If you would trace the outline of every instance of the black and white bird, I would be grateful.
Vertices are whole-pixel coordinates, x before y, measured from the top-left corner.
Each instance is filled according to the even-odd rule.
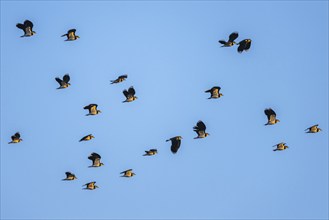
[[[12,141],[7,144],[13,144],[18,143],[22,141],[24,141],[19,137],[21,137],[19,132],[16,132],[15,134],[11,136]]]
[[[76,30],[77,29],[69,29],[67,33],[62,35],[61,37],[67,36],[66,37],[68,38],[64,41],[73,41],[79,39],[77,38],[81,38],[75,34]]]
[[[126,90],[123,90],[123,93],[126,98],[126,100],[122,102],[131,102],[137,99],[136,95],[135,97],[135,93],[136,93],[134,88],[133,87],[132,85],[128,90],[124,89]]]
[[[205,132],[206,128],[206,126],[200,119],[197,123],[197,125],[193,127],[194,131],[196,132],[198,136],[193,139],[195,139],[204,138],[208,136],[210,134]]]
[[[238,32],[234,32],[229,35],[229,40],[227,42],[224,40],[219,40],[218,42],[222,44],[222,47],[230,47],[234,45],[235,44],[236,44],[235,40],[237,39],[239,35],[238,36]]]
[[[205,91],[205,93],[209,93],[212,95],[207,99],[216,99],[221,97],[222,96],[224,95],[218,91],[222,90],[221,89],[221,87],[217,86],[215,86],[210,89]]]
[[[86,187],[82,189],[90,190],[93,190],[97,188],[100,188],[96,185],[94,184],[97,182],[93,181],[94,182],[90,182],[82,186],[86,186]]]
[[[315,125],[314,125],[304,130],[308,132],[305,133],[316,133],[320,131],[322,131],[322,129],[317,127],[320,125],[317,124]]]
[[[87,135],[82,138],[81,138],[79,142],[84,141],[88,141],[94,138],[95,137],[91,134],[89,134]]]
[[[157,152],[158,154],[157,149],[149,149],[151,150],[146,150],[144,155],[142,156],[152,156],[157,154]]]
[[[25,20],[23,24],[19,23],[16,24],[16,27],[23,30],[24,31],[24,35],[20,36],[23,37],[29,37],[34,35],[35,34],[37,33],[34,31],[33,30],[33,23],[31,21],[27,20]]]
[[[264,110],[264,112],[267,117],[268,121],[265,125],[273,125],[277,123],[278,122],[280,122],[280,120],[276,118],[276,113],[270,108],[268,108]]]
[[[65,172],[66,176],[66,178],[61,180],[66,181],[71,181],[77,179],[75,175],[76,174],[74,174],[70,172]]]
[[[241,41],[237,44],[239,45],[237,49],[238,52],[241,53],[244,51],[248,51],[249,50],[251,46],[251,41],[252,43],[251,39],[245,39]]]
[[[100,162],[101,156],[99,154],[95,153],[91,153],[91,155],[87,158],[90,160],[92,160],[92,165],[88,167],[99,167],[104,165],[104,164]]]
[[[286,149],[289,148],[286,144],[286,143],[281,142],[281,143],[275,145],[272,147],[276,147],[277,148],[272,151],[281,151]]]
[[[71,84],[69,83],[70,79],[70,78],[69,74],[65,74],[63,77],[63,79],[61,79],[58,77],[55,78],[55,79],[59,84],[61,86],[56,89],[64,89],[70,86]]]
[[[88,110],[89,112],[89,113],[85,115],[87,116],[92,115],[96,115],[102,112],[99,110],[97,110],[98,105],[96,104],[89,104],[89,105],[84,107],[84,109]]]
[[[111,84],[114,84],[122,82],[126,80],[128,76],[126,75],[122,75],[120,76],[116,79],[115,80],[111,80]]]
[[[136,175],[133,171],[132,173],[132,169],[127,169],[129,170],[126,170],[120,173],[120,174],[124,174],[120,177],[129,177],[127,178],[132,177],[135,175]]]
[[[180,136],[176,136],[167,140],[166,141],[166,142],[171,141],[171,151],[173,154],[177,153],[178,149],[179,149],[181,144],[181,140],[184,139]]]

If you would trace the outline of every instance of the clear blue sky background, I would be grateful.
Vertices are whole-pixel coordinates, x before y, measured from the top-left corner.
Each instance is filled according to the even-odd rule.
[[[87,1],[1,1],[1,219],[68,219],[157,218],[248,219],[328,219],[328,1],[245,1],[181,1],[177,2]],[[235,48],[221,48],[217,40],[227,38],[232,31],[239,31],[239,40],[249,38],[253,40],[250,52],[238,54]],[[20,38],[23,32],[14,26],[26,19],[32,20],[37,35],[29,38]],[[204,121],[210,134],[206,139],[194,140],[193,127],[199,119]],[[281,122],[273,126],[265,126],[266,117],[263,111],[269,107],[273,108]],[[124,104],[122,90],[134,85],[139,100]],[[183,136],[181,148],[175,156],[170,151],[170,143],[164,141],[176,135]],[[58,85],[54,78],[70,73],[72,86],[64,90],[56,90]],[[93,169],[89,168],[90,162],[87,158],[92,151],[100,154],[105,166]],[[216,85],[222,87],[223,98],[210,100],[204,91]],[[91,103],[97,103],[102,114],[88,118],[83,107]],[[60,36],[74,27],[81,38],[74,42],[66,42]],[[20,131],[24,142],[14,145],[7,145],[15,131]],[[318,122],[323,131],[316,134],[305,134],[304,129]],[[290,148],[281,152],[272,152],[272,145],[285,141]],[[82,185],[95,180],[100,189],[92,191],[82,190]],[[136,174],[133,178],[121,178],[119,172],[133,167]],[[110,85],[110,81],[122,74],[129,74],[125,83]],[[67,170],[75,173],[79,180],[68,182],[62,181]],[[143,157],[144,150],[157,147],[159,154],[153,157]],[[80,138],[90,133],[96,137],[91,142],[78,142]]]

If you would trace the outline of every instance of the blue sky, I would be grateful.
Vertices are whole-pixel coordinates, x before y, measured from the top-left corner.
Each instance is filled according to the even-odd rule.
[[[328,1],[236,1],[232,2],[224,1],[96,1],[45,2],[39,1],[1,1],[1,219],[181,219],[185,218],[212,219],[328,219]],[[234,30],[239,32],[238,41],[248,38],[252,39],[251,50],[238,55],[236,48],[221,48],[217,40],[226,39]],[[29,38],[20,38],[23,32],[14,26],[26,19],[32,20],[37,35]],[[205,123],[210,136],[199,141],[192,138],[196,136],[192,128],[199,119]],[[281,122],[273,126],[265,126],[266,117],[263,111],[269,107],[273,108]],[[170,151],[170,143],[164,141],[176,135],[183,136],[181,147],[175,156]],[[92,151],[99,153],[105,166],[93,169],[89,168],[90,162],[87,158]],[[71,87],[60,91],[54,77],[62,77],[66,72],[71,75]],[[131,103],[121,103],[125,99],[121,90],[134,86],[138,100]],[[216,100],[208,100],[209,95],[203,91],[219,85],[224,96]],[[83,106],[96,102],[102,113],[88,118]],[[73,42],[66,42],[60,36],[75,27],[80,38]],[[14,145],[6,144],[17,130],[25,141]],[[272,152],[272,145],[285,141],[290,148],[281,152]],[[324,131],[314,134],[305,134],[303,130],[316,123]],[[100,188],[93,191],[82,190],[82,185],[95,180]],[[75,173],[79,180],[68,182],[62,181],[67,170]],[[132,178],[121,178],[119,172],[131,168],[137,174]],[[123,74],[128,74],[128,80],[111,86],[110,81]],[[144,150],[158,148],[158,156],[143,157]],[[88,142],[77,142],[91,132],[96,138]]]

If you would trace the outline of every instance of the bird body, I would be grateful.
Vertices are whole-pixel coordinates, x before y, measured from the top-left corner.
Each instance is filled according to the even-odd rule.
[[[96,153],[92,153],[88,158],[90,160],[92,160],[92,165],[88,167],[99,167],[104,165],[104,164],[100,162],[101,157],[100,155]]]
[[[318,124],[314,125],[304,130],[308,132],[305,133],[316,133],[320,131],[322,131],[322,129],[320,128],[318,128]]]
[[[270,108],[266,109],[265,108],[264,112],[268,119],[268,122],[264,125],[273,125],[277,123],[278,122],[280,122],[280,120],[276,118],[276,113]]]
[[[66,178],[61,180],[65,181],[71,181],[77,179],[75,175],[74,174],[70,172],[66,172],[65,175],[66,173]]]
[[[99,110],[97,110],[98,105],[96,104],[89,104],[89,105],[84,107],[85,110],[86,108],[89,112],[89,113],[85,115],[87,116],[92,115],[96,115],[102,112]]]
[[[287,143],[280,142],[282,143],[277,144],[272,147],[275,147],[276,145],[276,149],[272,150],[275,151],[281,151],[286,149],[289,148],[286,144]]]
[[[218,91],[222,90],[221,89],[221,87],[217,86],[215,86],[210,89],[205,91],[205,93],[209,93],[212,95],[207,99],[216,99],[221,97],[222,96],[224,95]]]
[[[61,86],[56,89],[64,89],[70,86],[71,84],[69,83],[70,79],[70,76],[67,74],[66,73],[63,77],[63,80],[62,80],[58,77],[55,78],[55,79],[59,84]]]
[[[126,170],[120,173],[120,174],[124,174],[120,177],[128,177],[129,178],[135,176],[133,175],[137,175],[131,171],[133,170],[131,169],[127,169],[129,170]]]
[[[82,138],[81,138],[79,142],[84,141],[88,141],[94,138],[95,137],[91,134],[89,134],[87,135]]]
[[[93,190],[95,190],[93,189],[100,188],[94,184],[97,182],[94,181],[92,182],[90,182],[82,186],[86,186],[87,187],[82,189]]]
[[[171,151],[173,154],[177,153],[177,152],[180,147],[182,138],[181,136],[177,136],[172,138],[171,138],[167,140],[166,141],[166,142],[171,141],[172,145],[171,143]]]
[[[33,23],[31,21],[27,20],[25,20],[23,24],[19,23],[16,24],[16,27],[23,30],[24,31],[24,35],[20,36],[23,37],[29,37],[34,35],[35,34],[37,33],[31,29],[33,29]]]
[[[135,95],[135,90],[132,85],[128,90],[123,90],[123,94],[125,95],[126,99],[126,100],[122,102],[131,102],[137,99],[137,97]]]
[[[146,153],[142,156],[152,156],[156,154],[157,154],[157,149],[151,149],[147,151],[144,152]]]
[[[125,81],[128,76],[126,75],[122,75],[120,76],[116,79],[115,80],[111,80],[111,84],[114,84],[119,83]]]
[[[222,47],[230,47],[234,45],[235,44],[237,43],[233,40],[236,40],[237,39],[239,35],[238,36],[238,32],[234,32],[230,34],[229,39],[227,42],[224,40],[219,40],[218,42],[222,44]]]
[[[200,119],[197,123],[197,125],[193,127],[194,131],[196,132],[198,136],[193,139],[195,139],[204,138],[208,136],[210,134],[205,132],[206,128],[206,126]]]
[[[7,144],[13,144],[18,143],[22,141],[24,141],[20,138],[20,134],[21,133],[17,132],[15,134],[11,136],[12,141]]]
[[[77,38],[81,38],[79,36],[75,35],[76,29],[70,29],[67,33],[62,35],[61,37],[67,36],[66,37],[68,38],[64,41],[73,41],[79,39]]]

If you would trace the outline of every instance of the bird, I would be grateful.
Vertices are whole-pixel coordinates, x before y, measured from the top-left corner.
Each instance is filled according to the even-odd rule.
[[[229,40],[226,42],[225,40],[221,40],[217,41],[222,44],[223,44],[222,47],[230,47],[234,45],[235,44],[237,43],[233,41],[236,40],[238,37],[238,32],[234,32],[229,35]]]
[[[92,165],[88,167],[99,167],[104,165],[104,164],[100,162],[101,156],[99,154],[95,153],[91,153],[90,157],[89,155],[88,158],[90,160],[92,160]]]
[[[19,23],[16,24],[16,27],[23,30],[24,31],[24,35],[20,36],[23,37],[29,37],[34,35],[35,34],[37,33],[31,29],[33,29],[33,23],[31,21],[27,20],[25,20],[23,24]]]
[[[70,172],[65,172],[66,176],[66,178],[61,180],[65,181],[68,180],[66,181],[71,181],[77,179],[75,175],[76,174],[74,174]]]
[[[93,181],[94,182],[90,182],[82,186],[86,186],[87,187],[82,189],[93,190],[95,190],[93,189],[100,188],[96,185],[94,184],[97,182]]]
[[[11,136],[12,141],[7,144],[13,144],[18,143],[22,141],[24,141],[20,138],[20,134],[21,133],[17,132],[15,134]]]
[[[322,131],[322,129],[320,128],[318,128],[318,124],[314,125],[306,129],[305,130],[305,131],[308,130],[306,133],[316,133],[320,131]]]
[[[205,93],[209,93],[207,92],[211,93],[211,96],[207,99],[216,99],[221,97],[222,95],[223,97],[223,94],[218,92],[221,90],[221,87],[217,86],[215,86],[210,89],[205,91]]]
[[[156,154],[157,154],[157,149],[151,149],[147,151],[144,152],[146,153],[142,156],[152,156]]]
[[[89,134],[87,135],[82,138],[81,138],[79,142],[84,141],[88,141],[94,138],[95,137],[91,134]]]
[[[63,80],[62,80],[58,77],[55,78],[55,79],[59,84],[61,86],[56,89],[63,89],[68,87],[72,84],[69,83],[70,79],[70,78],[69,74],[65,74],[63,77]]]
[[[123,91],[124,96],[125,94],[126,100],[122,102],[131,102],[137,99],[137,97],[135,95],[135,90],[132,85],[127,91],[126,89],[124,90]]]
[[[270,108],[268,108],[264,110],[264,112],[266,115],[268,119],[268,122],[264,125],[273,125],[281,121],[278,119],[276,119],[276,113]]]
[[[195,139],[204,138],[208,136],[210,134],[205,132],[206,128],[206,126],[200,119],[197,123],[197,125],[193,127],[194,131],[196,132],[198,136],[193,139]]]
[[[177,153],[178,149],[179,149],[181,144],[181,140],[184,139],[180,136],[176,136],[167,140],[166,141],[166,142],[171,141],[172,145],[171,146],[171,151],[173,154]]]
[[[75,35],[76,29],[72,29],[68,30],[67,34],[63,34],[61,37],[67,36],[66,37],[68,38],[64,41],[73,41],[79,39],[77,38],[81,38],[79,36]]]
[[[114,84],[122,82],[126,80],[128,76],[126,75],[122,75],[120,76],[116,79],[115,80],[111,80],[111,84]]]
[[[126,170],[120,173],[120,174],[124,174],[120,177],[134,177],[132,176],[137,175],[131,171],[133,170],[131,169],[127,169],[129,170]]]
[[[289,148],[286,144],[287,143],[280,142],[282,143],[277,144],[272,147],[275,147],[276,145],[276,149],[272,150],[275,151],[279,151],[277,150],[281,151],[286,149]]]
[[[90,104],[86,106],[85,105],[84,109],[88,109],[89,111],[89,113],[85,115],[87,116],[92,115],[96,115],[102,112],[99,110],[97,110],[98,105],[96,104]]]
[[[242,53],[244,51],[248,51],[250,49],[251,43],[252,42],[251,39],[245,39],[241,41],[237,44],[239,45],[237,49],[238,53]]]

